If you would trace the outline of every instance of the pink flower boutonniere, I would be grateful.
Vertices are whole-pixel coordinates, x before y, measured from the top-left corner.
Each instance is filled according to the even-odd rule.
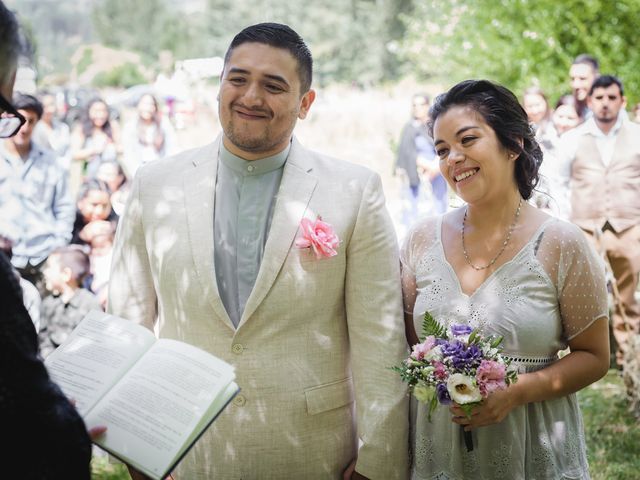
[[[331,225],[322,221],[320,216],[314,221],[304,218],[301,220],[300,227],[302,231],[302,236],[296,240],[295,245],[299,248],[311,248],[315,253],[317,258],[325,257],[329,258],[337,255],[336,249],[340,242]]]

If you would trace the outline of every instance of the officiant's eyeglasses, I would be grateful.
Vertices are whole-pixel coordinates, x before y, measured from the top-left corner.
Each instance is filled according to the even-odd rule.
[[[0,94],[0,107],[4,112],[0,116],[0,138],[8,138],[14,136],[26,122],[26,120],[13,106],[10,102],[5,99],[3,95]]]

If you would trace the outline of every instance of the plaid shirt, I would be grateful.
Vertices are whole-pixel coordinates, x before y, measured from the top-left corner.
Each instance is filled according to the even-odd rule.
[[[46,259],[52,250],[69,243],[76,209],[68,184],[68,172],[59,163],[54,153],[43,149],[32,142],[29,156],[25,161],[9,153],[5,148],[5,143],[0,141],[0,233],[13,241],[13,254],[12,263],[18,268],[24,268],[27,264],[36,265]]]

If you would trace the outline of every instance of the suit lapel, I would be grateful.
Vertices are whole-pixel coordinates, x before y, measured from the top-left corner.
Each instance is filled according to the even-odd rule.
[[[189,242],[197,275],[204,293],[217,316],[225,322],[230,328],[235,329],[228,315],[220,297],[215,276],[214,253],[214,213],[215,191],[219,147],[221,136],[214,143],[204,148],[200,155],[194,156],[193,167],[184,173],[184,188],[189,238]]]
[[[255,311],[270,290],[285,260],[294,241],[300,224],[317,183],[317,179],[312,173],[312,168],[307,159],[304,148],[294,138],[291,150],[284,169],[281,183],[278,193],[273,216],[262,260],[255,285],[249,297],[239,324],[239,329]]]

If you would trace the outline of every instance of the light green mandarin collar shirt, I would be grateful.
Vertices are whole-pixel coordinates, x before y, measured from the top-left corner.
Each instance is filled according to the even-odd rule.
[[[283,151],[273,156],[257,160],[247,161],[229,152],[221,141],[220,145],[217,178],[215,190],[214,229],[214,256],[216,280],[221,299],[232,322],[237,327],[258,274],[273,214],[277,194],[283,174],[283,169],[291,147],[290,143]]]

